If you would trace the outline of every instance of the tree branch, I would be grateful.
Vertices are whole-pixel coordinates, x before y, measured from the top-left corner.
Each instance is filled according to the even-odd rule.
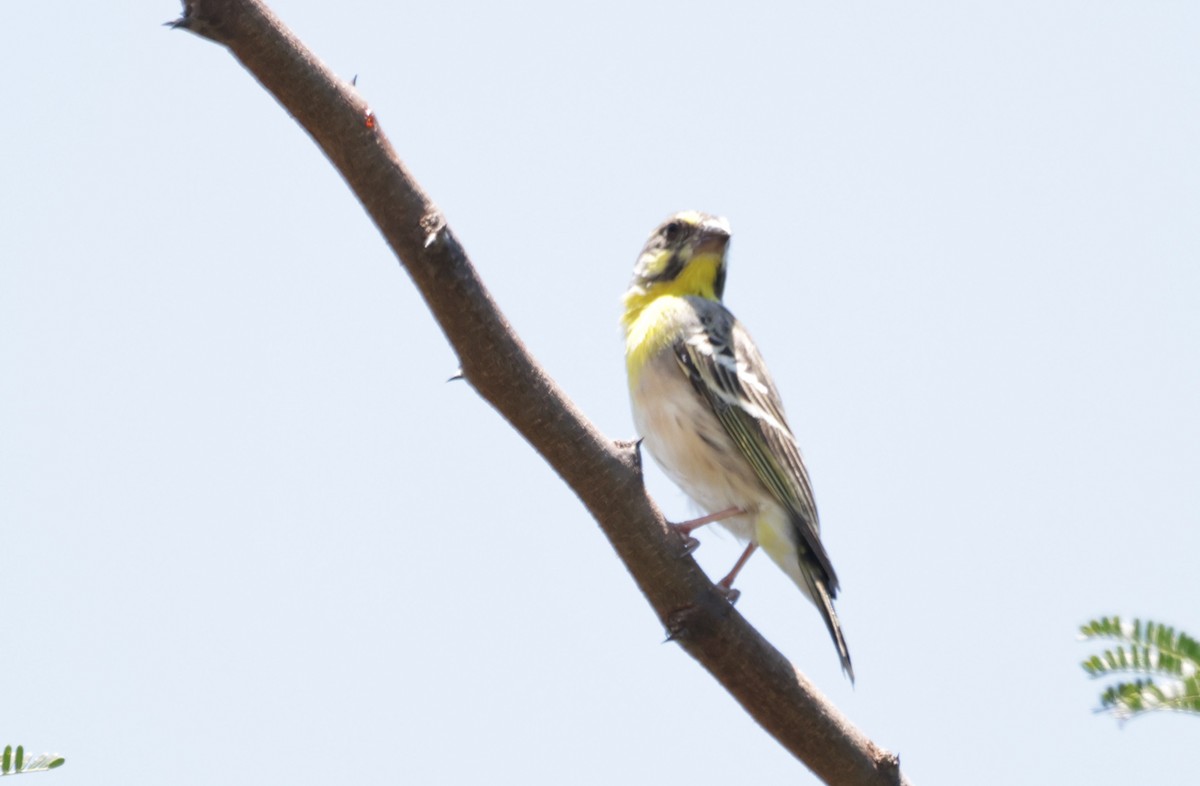
[[[702,664],[770,734],[829,784],[905,784],[897,757],[873,744],[834,707],[717,592],[644,491],[637,444],[612,442],[591,425],[529,354],[490,297],[446,221],[397,156],[367,104],[351,86],[337,78],[262,4],[253,0],[183,0],[183,17],[171,24],[224,45],[310,134],[348,183],[410,275],[460,359],[464,378],[529,441],[575,492],[599,524],[673,639]]]

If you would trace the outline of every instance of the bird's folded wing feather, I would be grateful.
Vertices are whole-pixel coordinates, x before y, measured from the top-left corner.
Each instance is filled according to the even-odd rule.
[[[700,312],[701,328],[674,345],[676,357],[696,389],[710,404],[719,421],[770,493],[789,511],[800,538],[800,545],[807,548],[807,557],[823,571],[830,596],[836,597],[838,582],[830,560],[819,538],[819,522],[808,475],[794,437],[783,415],[779,397],[759,353],[746,333],[726,309],[719,307]]]

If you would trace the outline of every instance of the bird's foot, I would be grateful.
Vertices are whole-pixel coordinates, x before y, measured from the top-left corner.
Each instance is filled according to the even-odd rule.
[[[684,542],[683,550],[680,556],[687,556],[694,552],[700,545],[700,542],[695,538],[685,533],[680,532]]]
[[[719,582],[715,585],[718,592],[726,598],[731,605],[735,604],[741,593],[732,587],[734,580],[759,545],[751,541],[730,572]]]
[[[728,601],[731,606],[735,605],[741,594],[740,590],[736,589],[721,582],[715,585],[716,590]]]

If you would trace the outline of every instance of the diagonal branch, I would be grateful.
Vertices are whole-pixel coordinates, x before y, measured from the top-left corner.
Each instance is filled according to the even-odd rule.
[[[701,663],[771,735],[829,784],[904,784],[897,757],[873,744],[834,707],[715,590],[643,489],[637,445],[610,441],[586,420],[530,355],[493,302],[439,210],[400,161],[367,104],[351,86],[336,77],[262,4],[254,0],[184,0],[183,17],[171,24],[224,45],[311,135],[348,183],[407,270],[461,361],[463,377],[529,441],[587,506],[673,639]]]

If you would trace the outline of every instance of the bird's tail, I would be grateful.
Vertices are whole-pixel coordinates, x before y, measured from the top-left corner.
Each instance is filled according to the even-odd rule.
[[[852,663],[838,617],[834,608],[831,596],[824,582],[814,576],[805,575],[815,604],[824,620],[839,654],[843,670],[853,685],[855,678]]]
[[[794,529],[795,535],[789,538],[780,537],[777,528],[771,526],[773,520],[759,518],[755,535],[759,544],[779,567],[792,579],[800,590],[814,603],[824,620],[838,652],[843,670],[853,684],[854,673],[847,645],[833,603],[837,582],[827,560],[820,560],[808,549],[800,537],[798,528]]]

